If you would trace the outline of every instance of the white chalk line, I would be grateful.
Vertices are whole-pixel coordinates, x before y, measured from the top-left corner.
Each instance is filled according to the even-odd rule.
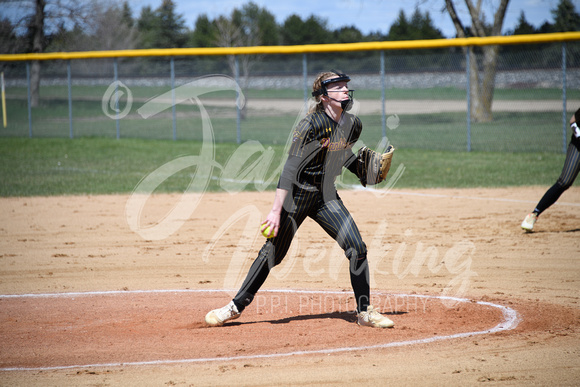
[[[382,195],[385,194],[392,194],[414,196],[456,199],[477,200],[486,201],[496,201],[518,203],[522,203],[537,204],[538,200],[525,200],[488,197],[479,197],[456,195],[452,195],[428,193],[397,191],[395,191],[388,189],[380,189],[369,187],[365,187],[355,184],[353,185],[347,185],[343,186],[348,190],[357,191],[365,191],[377,193]],[[266,183],[264,180],[242,180],[223,178],[212,177],[213,180],[223,180],[232,183],[246,184],[257,183],[262,185]],[[555,205],[580,207],[580,203],[562,202],[556,202]]]
[[[158,360],[135,362],[102,363],[64,366],[38,367],[12,367],[0,368],[0,371],[40,371],[61,370],[83,368],[97,368],[110,367],[160,365],[165,365],[201,363],[279,358],[303,355],[320,355],[356,351],[391,348],[414,345],[494,333],[507,330],[515,329],[521,320],[518,314],[514,309],[494,303],[481,301],[475,301],[463,298],[443,296],[436,296],[409,294],[398,294],[375,291],[372,294],[422,298],[432,298],[467,303],[467,302],[499,309],[502,311],[503,320],[493,328],[487,330],[461,333],[443,336],[436,336],[424,339],[400,341],[366,346],[343,347],[308,351],[295,351],[282,353],[262,354],[240,356],[165,360]],[[104,291],[34,294],[8,295],[0,295],[0,298],[38,298],[61,297],[72,297],[102,295],[149,294],[154,293],[184,293],[193,292],[204,293],[231,292],[235,290],[215,289],[185,289],[181,290],[145,290],[123,291]],[[309,294],[348,294],[347,292],[341,291],[311,290],[277,289],[263,290],[259,292]]]
[[[359,190],[374,192],[382,194],[389,193],[387,194],[400,195],[416,196],[427,197],[442,198],[457,199],[476,200],[487,201],[497,201],[517,203],[528,203],[537,204],[538,200],[531,200],[509,199],[505,198],[483,197],[478,197],[457,195],[453,195],[429,193],[414,192],[396,191],[389,191],[367,187],[367,188],[360,186],[353,185],[348,187],[354,190],[361,191]],[[580,207],[580,203],[562,202],[556,202],[555,205],[574,206]]]

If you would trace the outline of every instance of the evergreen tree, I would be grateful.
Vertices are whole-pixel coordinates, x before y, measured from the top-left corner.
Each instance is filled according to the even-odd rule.
[[[286,19],[281,29],[281,38],[282,44],[287,45],[318,44],[324,44],[333,42],[333,32],[328,30],[326,20],[313,15],[309,16],[305,21],[300,16],[293,14]]]
[[[257,16],[258,22],[258,28],[262,44],[271,46],[280,44],[280,28],[276,21],[275,16],[264,8],[262,8],[259,12]]]
[[[391,26],[389,30],[388,37],[387,35],[388,40],[404,40],[409,39],[410,32],[410,28],[409,23],[405,14],[404,10],[401,9],[399,12],[399,15],[397,19]]]
[[[297,45],[302,44],[305,40],[305,28],[304,23],[300,16],[293,14],[287,17],[282,26],[281,31],[281,41],[283,45]]]
[[[137,24],[141,37],[141,48],[175,48],[184,47],[187,40],[187,36],[184,19],[182,15],[176,13],[175,8],[175,3],[171,0],[163,0],[161,5],[154,11],[148,6],[143,7]]]
[[[256,3],[249,2],[240,9],[235,9],[232,13],[231,21],[240,33],[241,45],[247,46],[262,45],[279,45],[279,29],[274,16],[264,8],[259,7]]]
[[[537,32],[537,31],[534,26],[528,23],[525,17],[524,11],[521,11],[518,21],[518,23],[515,28],[513,32],[514,35],[533,34]]]
[[[420,20],[419,29],[419,39],[443,39],[444,37],[442,33],[439,29],[435,27],[431,18],[429,12],[425,12]]]
[[[402,9],[400,11],[397,19],[390,28],[387,39],[395,41],[400,40],[440,39],[444,38],[442,32],[433,25],[433,22],[428,12],[422,13],[417,7],[409,20]]]
[[[361,42],[365,40],[362,33],[354,26],[344,27],[337,29],[334,34],[335,38],[334,39],[336,43],[350,43]]]
[[[135,21],[132,14],[132,11],[128,2],[129,1],[124,1],[121,9],[122,15],[121,19],[127,26],[131,28],[135,26]]]
[[[328,29],[326,20],[321,18],[314,15],[310,15],[304,22],[305,34],[306,41],[301,44],[326,44],[332,42],[332,32]]]
[[[580,31],[580,15],[576,11],[574,5],[571,0],[560,0],[559,4],[555,9],[551,10],[552,15],[554,19],[554,32],[563,32]]]
[[[553,24],[552,24],[547,21],[546,20],[537,30],[537,32],[542,34],[547,33],[551,33],[556,32]]]
[[[198,16],[195,23],[193,32],[191,33],[188,45],[192,47],[216,47],[217,31],[215,24],[211,22],[206,14],[203,14]]]
[[[150,6],[146,6],[141,9],[140,17],[137,22],[137,27],[140,34],[140,48],[154,48],[156,44],[156,32],[160,29],[159,22],[154,12]]]

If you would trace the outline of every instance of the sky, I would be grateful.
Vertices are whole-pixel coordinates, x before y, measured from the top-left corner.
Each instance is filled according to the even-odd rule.
[[[328,24],[328,28],[334,30],[344,26],[355,26],[364,34],[377,31],[386,34],[397,19],[401,8],[409,19],[419,2],[421,12],[428,11],[435,27],[439,29],[447,39],[455,37],[455,29],[447,13],[441,11],[444,5],[444,0],[335,0],[312,0],[281,1],[275,0],[253,0],[254,3],[267,10],[274,15],[278,24],[282,24],[289,15],[298,14],[303,20],[312,15],[325,19]],[[560,0],[510,0],[504,21],[502,34],[514,29],[523,9],[527,22],[538,28],[545,22],[553,22],[551,10],[556,8]],[[229,16],[234,7],[240,9],[251,0],[174,0],[176,11],[184,16],[188,28],[193,29],[197,17],[205,13],[211,20],[221,15]],[[161,4],[162,0],[128,0],[137,18],[143,6],[150,5],[154,10]],[[481,0],[489,22],[493,21],[493,16],[499,0]],[[471,23],[463,0],[455,0],[457,11],[465,26]],[[572,0],[577,12],[580,12],[580,0]]]

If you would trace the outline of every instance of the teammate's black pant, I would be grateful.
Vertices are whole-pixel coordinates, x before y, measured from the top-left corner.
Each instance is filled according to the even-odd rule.
[[[580,152],[574,144],[570,143],[567,150],[567,154],[562,172],[556,183],[546,192],[537,205],[534,211],[539,215],[540,214],[556,202],[563,192],[567,190],[574,182],[580,170]]]
[[[336,193],[331,200],[326,200],[323,194],[317,190],[310,191],[297,188],[292,195],[289,194],[281,214],[280,225],[277,236],[266,241],[252,265],[239,291],[233,300],[240,312],[252,302],[253,298],[265,281],[271,269],[282,261],[287,253],[295,233],[307,216],[316,221],[332,238],[336,240],[345,253],[350,262],[350,275],[351,283],[355,296],[358,311],[366,311],[370,300],[369,272],[367,260],[367,248],[352,217]]]

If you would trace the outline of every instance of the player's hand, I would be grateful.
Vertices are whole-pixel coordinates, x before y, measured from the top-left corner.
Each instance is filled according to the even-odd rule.
[[[271,227],[271,235],[277,236],[280,225],[280,220],[282,208],[288,193],[288,191],[280,188],[277,188],[273,206],[266,219],[262,224],[261,230],[266,229],[268,226]]]
[[[270,212],[266,218],[266,220],[262,223],[261,228],[262,230],[268,228],[266,227],[271,227],[271,232],[270,236],[277,236],[280,224],[280,213],[273,210]]]

